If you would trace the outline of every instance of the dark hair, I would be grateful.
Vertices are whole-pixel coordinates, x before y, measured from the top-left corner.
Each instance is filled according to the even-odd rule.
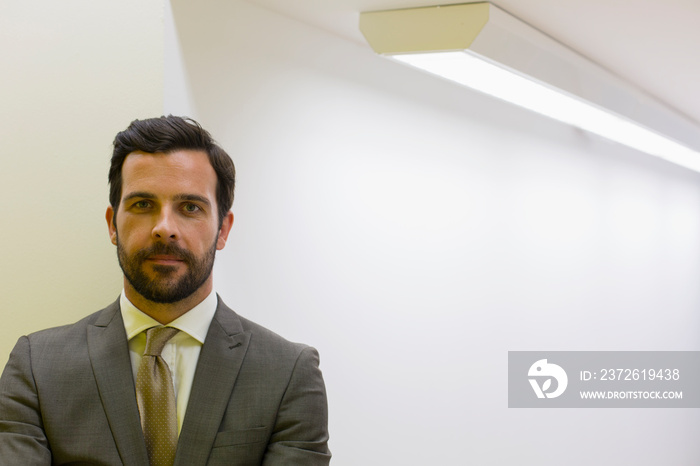
[[[219,225],[233,204],[235,181],[235,167],[230,157],[212,138],[210,134],[198,123],[191,118],[169,115],[156,118],[141,120],[134,120],[127,129],[117,134],[113,143],[114,147],[108,178],[110,186],[109,201],[116,213],[122,194],[122,168],[124,161],[129,154],[135,151],[140,151],[150,153],[167,153],[184,149],[205,151],[217,176],[217,185],[216,190]]]

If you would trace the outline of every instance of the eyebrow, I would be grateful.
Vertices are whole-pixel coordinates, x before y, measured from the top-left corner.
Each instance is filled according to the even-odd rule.
[[[211,207],[211,203],[208,198],[199,195],[193,194],[179,194],[174,197],[175,200],[180,201],[192,201],[199,202],[207,207]]]
[[[201,203],[207,207],[211,207],[211,202],[206,197],[195,194],[182,193],[184,194],[177,194],[174,198],[174,200],[179,201],[192,201]],[[137,198],[150,199],[155,199],[159,196],[153,193],[142,191],[137,191],[128,194],[123,198],[123,202],[129,201],[129,200]]]
[[[152,199],[157,197],[155,194],[143,191],[138,191],[136,192],[132,192],[125,196],[122,200],[124,202],[135,198],[139,198]]]

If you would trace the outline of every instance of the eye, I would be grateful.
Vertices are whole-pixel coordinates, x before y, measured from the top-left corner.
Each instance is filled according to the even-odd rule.
[[[138,209],[145,209],[149,207],[150,207],[150,205],[149,201],[143,200],[139,200],[133,204],[133,208],[134,207]]]
[[[201,209],[198,205],[190,203],[188,203],[183,205],[183,210],[188,213],[195,213],[200,211]]]

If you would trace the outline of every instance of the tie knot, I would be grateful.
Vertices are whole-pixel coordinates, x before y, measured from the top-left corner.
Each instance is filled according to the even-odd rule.
[[[161,353],[165,345],[179,330],[171,327],[152,327],[146,331],[146,347],[143,355],[156,356],[160,356]]]

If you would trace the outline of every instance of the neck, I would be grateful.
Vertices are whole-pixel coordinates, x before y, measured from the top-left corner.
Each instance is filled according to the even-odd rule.
[[[184,299],[173,303],[157,303],[149,300],[135,290],[125,277],[124,280],[124,287],[125,295],[134,306],[141,311],[160,323],[166,325],[184,314],[202,302],[211,292],[213,288],[211,276],[201,287],[191,295]]]

